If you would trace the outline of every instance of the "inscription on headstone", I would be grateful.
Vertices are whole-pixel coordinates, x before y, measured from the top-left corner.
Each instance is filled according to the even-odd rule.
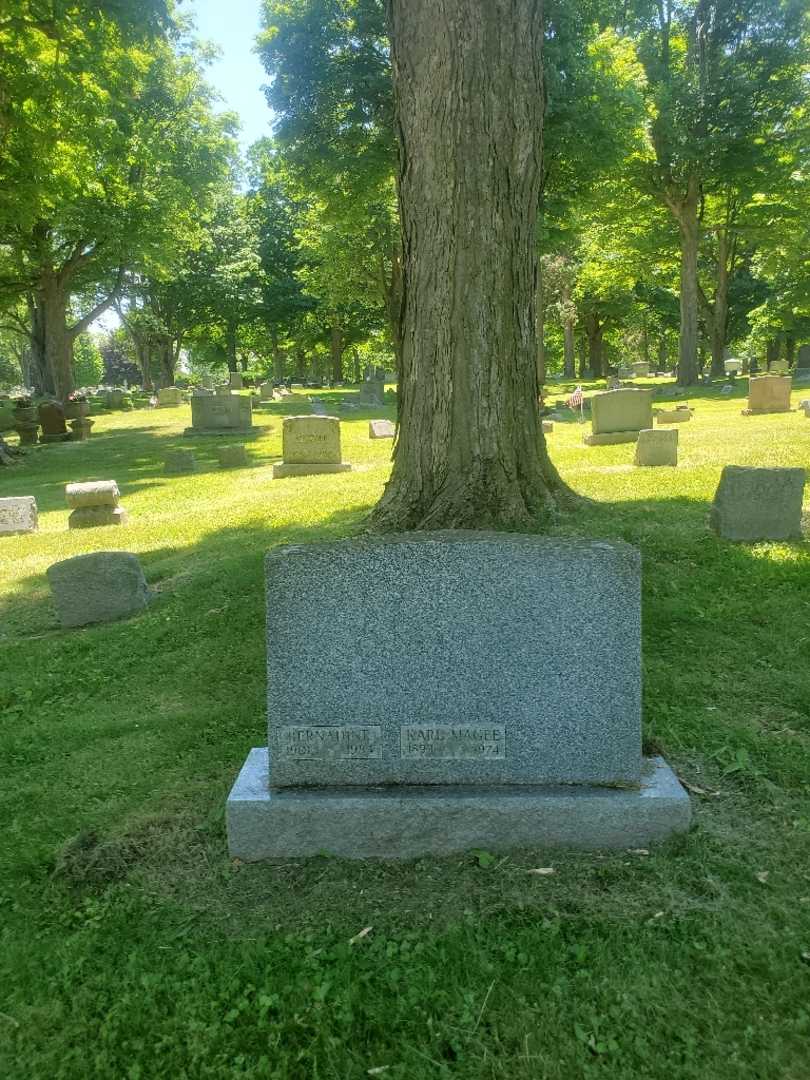
[[[410,760],[427,758],[457,760],[506,758],[505,725],[403,725],[401,729],[401,757]]]
[[[276,746],[277,752],[281,757],[298,760],[332,761],[346,759],[378,759],[382,757],[382,727],[373,725],[369,726],[350,725],[330,727],[326,726],[302,726],[282,726]]]

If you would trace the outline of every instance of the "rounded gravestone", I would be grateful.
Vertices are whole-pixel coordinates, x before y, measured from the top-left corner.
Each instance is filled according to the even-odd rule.
[[[193,451],[186,449],[179,449],[169,452],[166,456],[164,463],[164,472],[171,475],[174,474],[195,473],[197,467],[197,463]]]
[[[129,617],[143,610],[150,600],[150,593],[140,563],[134,554],[123,552],[97,552],[71,558],[53,565],[46,571],[61,625],[66,628],[113,621]]]

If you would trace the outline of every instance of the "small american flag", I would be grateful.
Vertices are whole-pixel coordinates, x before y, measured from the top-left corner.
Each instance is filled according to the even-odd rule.
[[[566,401],[567,406],[572,409],[581,408],[584,401],[584,397],[581,385],[578,385],[574,391]]]

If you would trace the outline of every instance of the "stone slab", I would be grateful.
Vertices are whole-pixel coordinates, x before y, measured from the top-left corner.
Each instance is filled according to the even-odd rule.
[[[4,535],[35,532],[38,527],[38,517],[36,499],[32,496],[0,498],[0,535]]]
[[[459,530],[280,547],[267,555],[268,739],[273,759],[273,787],[293,785],[637,783],[641,759],[640,554],[625,542],[585,541]]]
[[[585,445],[593,446],[622,444],[625,443],[636,442],[640,431],[629,431],[600,434],[589,434],[583,436],[583,441]]]
[[[82,483],[73,483],[66,485],[65,490],[66,501],[69,508],[74,509],[89,507],[116,507],[119,503],[120,492],[115,481],[94,481]]]
[[[164,463],[164,472],[169,475],[194,473],[197,469],[197,463],[196,458],[193,452],[189,450],[176,450],[167,454]]]
[[[250,464],[251,461],[246,449],[243,445],[233,445],[231,446],[222,446],[217,449],[217,454],[220,467],[227,468],[246,466]]]
[[[800,539],[802,534],[802,503],[806,476],[804,468],[763,468],[736,466],[726,466],[723,470],[710,515],[710,526],[724,539],[747,542],[791,540]]]
[[[121,526],[127,523],[128,515],[123,507],[88,506],[73,510],[68,519],[68,525],[70,529],[110,526]]]
[[[640,786],[632,789],[564,786],[536,787],[446,787],[270,790],[268,750],[264,747],[251,750],[227,800],[226,819],[230,855],[246,861],[327,854],[349,858],[407,859],[428,855],[444,855],[479,848],[489,850],[558,847],[586,850],[645,847],[690,828],[691,800],[670,767],[660,758],[644,759]]]
[[[326,463],[318,464],[314,463],[308,464],[304,463],[298,464],[281,462],[273,465],[273,477],[276,478],[339,473],[351,471],[352,467],[351,463],[336,463],[332,464]]]
[[[369,439],[394,439],[396,430],[393,422],[387,419],[378,419],[369,421]]]
[[[71,558],[48,567],[47,574],[60,622],[63,627],[73,627],[116,620],[136,614],[146,607],[151,597],[138,559],[132,554],[124,552],[98,552]]]
[[[648,429],[641,431],[636,445],[635,464],[644,467],[677,466],[679,434],[678,429]]]
[[[672,410],[662,410],[658,411],[656,418],[658,425],[678,424],[690,421],[692,417],[692,411],[685,408]]]

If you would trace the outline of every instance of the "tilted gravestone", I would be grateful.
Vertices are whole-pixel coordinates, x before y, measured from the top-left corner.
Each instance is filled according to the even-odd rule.
[[[282,446],[283,462],[273,465],[273,478],[351,471],[351,464],[342,462],[340,421],[337,417],[317,415],[286,417],[283,422]]]
[[[133,554],[122,552],[98,552],[72,558],[52,565],[46,572],[61,625],[67,628],[117,620],[136,614],[146,607],[151,596],[138,560]]]
[[[592,434],[584,436],[585,445],[608,445],[636,441],[639,431],[653,427],[652,407],[653,389],[623,388],[623,389],[601,392],[594,395],[590,398]]]
[[[635,462],[637,466],[653,467],[660,466],[676,466],[678,458],[678,441],[679,433],[677,429],[645,429],[640,432],[636,445]]]
[[[38,527],[37,503],[33,496],[0,498],[0,534],[9,534],[28,533],[36,531]]]
[[[689,800],[666,763],[641,754],[640,555],[628,544],[455,531],[280,548],[267,556],[268,747],[252,750],[227,802],[230,853],[244,859],[330,853],[354,857],[403,857],[468,849],[563,844],[582,848],[646,844],[689,825]]]
[[[385,419],[378,419],[369,422],[369,439],[386,439],[395,437],[395,426],[392,421]]]
[[[710,516],[710,526],[724,539],[747,542],[793,540],[800,539],[802,534],[802,505],[806,474],[804,468],[761,468],[737,466],[724,466],[714,500]]]
[[[751,415],[786,412],[791,410],[790,398],[792,386],[791,376],[773,375],[769,374],[750,378],[749,383],[748,408],[743,411],[743,415]]]
[[[191,400],[192,426],[185,430],[185,435],[227,435],[237,433],[252,433],[258,430],[252,423],[252,400],[251,396],[235,395],[226,390],[225,394],[218,393],[213,396],[193,396]]]

